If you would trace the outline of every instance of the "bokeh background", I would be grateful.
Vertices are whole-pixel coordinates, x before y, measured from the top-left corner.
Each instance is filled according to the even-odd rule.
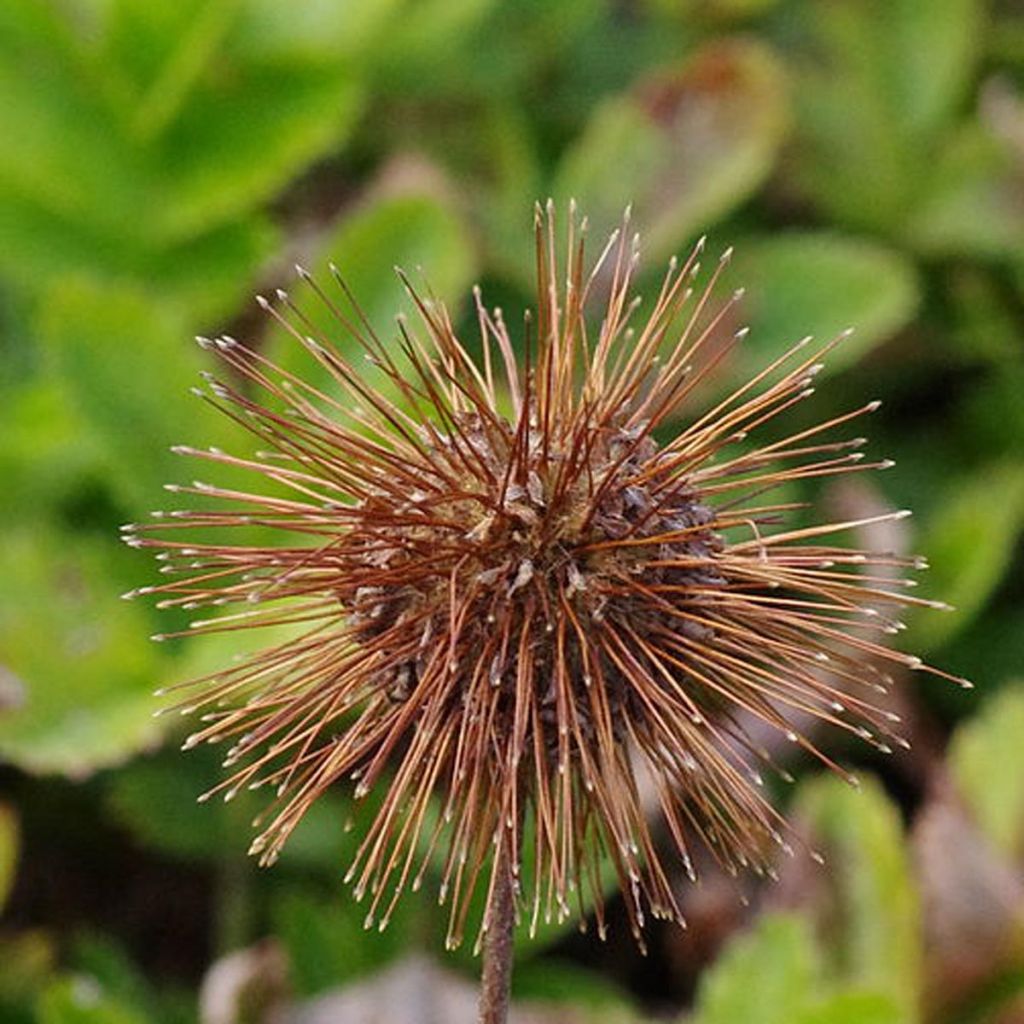
[[[189,339],[228,330],[288,362],[295,355],[255,311],[254,291],[293,286],[295,260],[317,270],[336,260],[382,331],[407,304],[391,265],[423,273],[468,329],[468,289],[475,282],[516,321],[529,300],[532,202],[575,196],[600,235],[632,201],[650,275],[708,231],[712,254],[735,245],[731,282],[746,284],[750,338],[714,384],[724,388],[801,336],[858,328],[822,377],[810,414],[821,419],[877,396],[886,403],[868,425],[874,454],[895,457],[897,468],[814,496],[843,518],[912,505],[912,526],[865,540],[929,557],[920,592],[955,603],[958,613],[911,616],[904,644],[978,684],[970,695],[924,676],[908,680],[900,706],[914,749],[885,758],[863,747],[831,747],[864,778],[859,793],[791,755],[775,796],[829,855],[827,867],[786,860],[777,883],[720,878],[709,866],[699,888],[679,879],[691,930],[655,927],[643,958],[622,926],[604,943],[555,926],[521,945],[515,992],[538,1021],[694,1020],[703,1024],[896,1024],[1024,1021],[1024,605],[1020,536],[1024,521],[1024,9],[1009,0],[67,0],[2,0],[0,17],[0,1022],[90,1024],[471,1019],[473,959],[441,952],[441,915],[427,893],[409,897],[388,932],[367,931],[341,880],[353,839],[341,830],[351,808],[342,790],[323,801],[273,870],[259,871],[245,856],[256,798],[197,806],[195,796],[218,779],[216,750],[178,753],[185,723],[154,718],[154,689],[219,664],[239,649],[237,638],[153,645],[148,634],[181,624],[119,593],[154,580],[153,562],[117,543],[117,526],[166,505],[160,485],[193,472],[167,450],[177,442],[247,446],[188,392],[208,358]]]

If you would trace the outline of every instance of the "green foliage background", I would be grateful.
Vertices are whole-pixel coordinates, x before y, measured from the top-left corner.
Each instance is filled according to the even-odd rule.
[[[720,956],[656,933],[649,968],[619,945],[614,959],[552,927],[522,951],[520,994],[573,1004],[581,1020],[632,1020],[644,1013],[749,1024],[1017,1020],[1024,1011],[1024,683],[1024,603],[1019,542],[1024,521],[1024,15],[1012,0],[215,0],[2,0],[0,11],[0,898],[0,1019],[55,1024],[124,1024],[194,1020],[198,979],[216,956],[268,936],[283,952],[295,999],[347,984],[416,949],[439,951],[440,925],[430,899],[411,897],[388,933],[362,932],[362,915],[338,882],[352,841],[339,827],[352,810],[341,792],[316,809],[275,871],[261,874],[243,859],[256,802],[196,807],[193,797],[218,777],[214,757],[176,753],[180,724],[155,718],[152,691],[235,654],[233,640],[152,645],[147,636],[177,624],[119,593],[149,581],[154,567],[117,543],[117,526],[162,505],[161,485],[189,471],[168,452],[170,444],[246,445],[188,391],[208,359],[189,339],[226,330],[257,340],[286,366],[297,356],[254,312],[253,292],[295,283],[290,264],[339,264],[374,321],[388,335],[394,313],[408,308],[391,265],[423,273],[460,317],[472,282],[510,311],[529,304],[532,201],[577,199],[599,237],[631,202],[651,275],[705,231],[713,248],[737,247],[729,282],[747,286],[748,346],[726,369],[722,387],[803,335],[858,330],[832,361],[814,402],[820,419],[866,397],[886,400],[871,425],[872,447],[899,465],[857,498],[918,511],[912,546],[934,565],[921,590],[957,604],[957,615],[913,617],[907,646],[979,684],[972,698],[925,681],[914,689],[910,713],[930,742],[924,755],[868,763],[860,794],[795,763],[797,790],[778,794],[832,855],[821,878],[754,891],[754,911],[726,926]],[[960,960],[934,937],[945,891],[989,878],[1009,916],[982,969],[951,986]],[[934,888],[927,825],[954,807],[986,868],[963,855]]]

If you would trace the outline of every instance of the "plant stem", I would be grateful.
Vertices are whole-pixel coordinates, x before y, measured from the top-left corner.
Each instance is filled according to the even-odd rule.
[[[510,987],[514,954],[515,898],[510,858],[502,858],[495,867],[497,873],[488,910],[488,925],[484,937],[479,1024],[506,1024],[509,1006]]]

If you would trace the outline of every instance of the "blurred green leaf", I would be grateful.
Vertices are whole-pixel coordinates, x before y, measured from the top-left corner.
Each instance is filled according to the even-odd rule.
[[[372,48],[387,44],[387,37],[393,28],[396,14],[401,8],[403,0],[353,0],[340,4],[330,0],[309,0],[301,5],[284,6],[276,0],[248,0],[243,9],[233,42],[236,49],[250,59],[261,61],[337,61],[370,58]]]
[[[0,802],[0,911],[2,911],[13,887],[16,874],[19,844],[19,831],[18,822],[13,806]]]
[[[159,501],[163,483],[179,478],[183,465],[169,450],[171,444],[194,442],[198,446],[221,445],[229,449],[240,433],[228,419],[208,409],[189,391],[201,382],[199,372],[207,362],[197,346],[190,344],[180,317],[145,294],[129,286],[103,285],[74,277],[53,287],[42,314],[41,331],[55,368],[81,416],[102,444],[112,482],[131,508],[147,510]]]
[[[658,262],[669,256],[698,231],[731,211],[757,188],[772,169],[788,121],[784,70],[771,49],[751,40],[721,40],[709,44],[680,67],[642,79],[628,95],[609,99],[597,108],[582,135],[566,155],[556,175],[555,192],[564,205],[573,196],[590,219],[593,237],[601,241],[620,220],[625,207],[631,203],[648,258]]]
[[[801,39],[796,95],[801,143],[797,151],[796,176],[828,215],[841,223],[892,235],[912,208],[931,158],[930,149],[956,111],[968,85],[977,59],[982,11],[979,0],[840,0],[825,5],[805,0],[795,8]]]
[[[516,964],[513,976],[513,999],[563,1005],[587,1012],[586,1020],[595,1024],[610,1024],[614,1021],[632,1022],[636,1020],[636,1014],[626,994],[614,983],[603,975],[591,970],[549,957]]]
[[[320,285],[346,315],[355,318],[339,286],[333,281],[327,264],[334,261],[373,328],[386,343],[398,335],[393,320],[398,313],[411,311],[412,303],[392,268],[396,265],[405,270],[414,284],[420,281],[420,269],[427,275],[427,287],[450,307],[453,317],[474,272],[474,257],[464,229],[453,212],[439,200],[424,194],[406,194],[376,200],[345,218],[324,245],[312,272]],[[312,290],[300,284],[293,296],[298,307],[323,335],[344,352],[362,361],[362,354],[336,318]],[[331,384],[325,372],[286,331],[275,329],[267,340],[266,353],[277,363],[330,390]]]
[[[299,993],[310,995],[369,974],[396,959],[405,951],[414,946],[421,932],[415,923],[421,901],[407,898],[399,901],[396,912],[387,928],[380,932],[376,927],[364,928],[365,908],[356,903],[347,890],[328,898],[313,890],[292,886],[279,891],[273,900],[271,910],[274,933],[284,945],[290,959],[292,980]]]
[[[235,314],[250,297],[254,275],[280,241],[278,231],[262,218],[254,217],[247,220],[229,223],[186,242],[157,250],[138,261],[132,277],[142,282],[163,300],[182,309],[187,316],[188,324],[207,324]]]
[[[921,298],[921,285],[914,267],[900,253],[872,242],[824,232],[790,232],[770,238],[754,239],[739,243],[727,277],[728,285],[746,288],[741,314],[752,330],[737,352],[736,375],[746,377],[759,370],[808,333],[824,344],[849,327],[854,327],[854,334],[829,355],[825,368],[833,372],[856,362],[875,346],[894,336],[915,314]]]
[[[874,779],[867,778],[857,790],[835,776],[821,775],[802,783],[795,800],[795,813],[807,824],[827,858],[821,881],[829,890],[820,907],[822,929],[829,938],[825,951],[829,973],[846,984],[861,986],[891,998],[906,1022],[917,1021],[921,987],[922,956],[919,901],[898,812]]]
[[[692,1019],[695,1024],[734,1024],[740,1020],[748,1024],[788,1024],[797,1019],[809,1000],[817,975],[816,955],[811,935],[805,922],[798,917],[766,914],[757,919],[752,931],[732,940],[717,962],[702,975],[697,997],[697,1011]]]
[[[145,1017],[135,1010],[109,997],[97,981],[85,974],[60,979],[50,984],[41,995],[37,1004],[37,1024],[145,1024]]]
[[[170,754],[133,762],[112,776],[109,794],[110,807],[115,818],[147,846],[164,854],[187,860],[215,860],[225,851],[235,847],[241,852],[250,839],[244,834],[236,834],[220,800],[204,805],[196,803],[200,794],[220,781],[215,760],[197,753],[186,756],[176,750]],[[250,818],[258,806],[253,795],[246,792],[236,799],[244,800]]]
[[[0,1018],[7,1024],[37,1024],[31,1008],[39,993],[51,978],[57,959],[56,949],[50,937],[41,931],[36,930],[0,935]]]
[[[114,817],[147,847],[185,861],[213,861],[233,850],[242,855],[256,833],[252,829],[239,830],[239,820],[248,825],[271,798],[241,790],[229,808],[219,798],[200,804],[196,798],[225,779],[227,774],[220,764],[222,753],[206,748],[184,754],[174,749],[130,764],[112,776],[107,798]],[[354,811],[351,801],[340,793],[325,794],[307,811],[281,855],[281,867],[322,868],[334,874],[346,867],[355,849],[357,835],[344,830]]]
[[[41,516],[52,517],[96,486],[103,470],[102,450],[70,404],[63,383],[52,377],[41,377],[24,386],[2,389],[0,396],[5,411],[4,440],[0,448],[0,476],[6,483],[0,494],[0,520],[6,523],[38,522]]]
[[[167,129],[153,158],[160,170],[163,202],[150,212],[157,232],[168,241],[189,239],[243,213],[272,196],[307,165],[341,143],[354,124],[363,104],[360,84],[342,67],[237,66],[228,68],[211,83],[195,89],[180,116]]]
[[[947,489],[945,500],[939,501],[922,530],[915,546],[929,561],[931,567],[927,577],[928,594],[954,605],[954,612],[944,614],[928,609],[916,609],[906,617],[909,629],[905,639],[908,648],[927,653],[947,642],[979,614],[1008,569],[1015,543],[1024,525],[1024,466],[1009,462],[987,467],[966,478],[957,479]]]
[[[77,540],[72,547],[66,537],[37,524],[31,531],[8,532],[0,556],[0,574],[5,582],[0,591],[0,662],[21,678],[27,690],[24,705],[0,717],[0,756],[29,772],[65,774],[78,779],[101,767],[117,764],[133,753],[155,742],[161,733],[153,719],[152,687],[160,672],[155,647],[147,641],[148,624],[142,610],[118,599],[119,584],[111,571],[110,546]]]
[[[842,990],[828,997],[796,1018],[799,1024],[915,1024],[917,1016],[908,1016],[891,997],[875,992],[852,990]]]
[[[951,743],[948,759],[951,772],[958,788],[985,834],[998,849],[1015,859],[1024,854],[1024,683],[1016,681],[988,699],[976,715],[958,728]]]
[[[4,205],[11,200],[37,204],[55,216],[95,230],[130,224],[130,217],[142,208],[140,199],[147,180],[139,159],[126,144],[119,125],[96,93],[93,81],[73,55],[42,40],[0,38],[0,127],[4,137],[18,142],[4,147],[0,156],[0,197]],[[144,220],[134,225],[133,235],[144,226]]]
[[[387,32],[379,41],[372,54],[371,75],[380,83],[407,95],[422,91],[425,85],[435,87],[453,72],[446,70],[447,62],[461,59],[466,39],[472,38],[489,10],[496,6],[496,0],[400,0],[401,6],[391,17]]]
[[[925,187],[906,226],[906,236],[917,249],[931,257],[971,256],[980,258],[1019,257],[1024,253],[1024,208],[1020,198],[1021,178],[1021,159],[1010,142],[999,138],[980,124],[969,123],[942,150],[925,180]],[[1018,116],[1024,124],[1024,114]]]

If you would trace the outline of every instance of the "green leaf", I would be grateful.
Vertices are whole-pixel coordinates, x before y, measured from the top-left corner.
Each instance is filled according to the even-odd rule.
[[[77,411],[103,447],[113,483],[131,507],[146,511],[159,501],[163,483],[180,478],[182,464],[169,450],[170,445],[193,442],[198,446],[220,445],[228,449],[239,435],[229,420],[206,407],[189,391],[200,382],[199,373],[206,363],[203,353],[189,339],[178,315],[131,286],[105,285],[74,277],[54,286],[46,301],[40,329],[54,365]]]
[[[30,1008],[41,990],[51,979],[57,955],[54,943],[50,937],[40,930],[0,934],[0,1014],[5,1023],[36,1022]]]
[[[629,999],[617,985],[603,974],[549,957],[543,957],[516,964],[513,974],[513,999],[572,1007],[586,1011],[586,1020],[595,1024],[609,1024],[613,1021],[634,1022],[637,1018]]]
[[[643,233],[645,252],[656,262],[668,257],[696,232],[726,215],[760,186],[773,167],[787,125],[786,75],[773,52],[758,42],[734,40],[708,44],[681,67],[650,76],[639,83],[629,95],[612,98],[598,107],[581,137],[565,157],[556,177],[555,194],[565,202],[573,196],[591,221],[593,238],[602,239],[620,221],[624,208],[632,202],[636,222]]]
[[[159,249],[138,262],[136,272],[138,279],[167,303],[180,307],[187,315],[190,324],[218,322],[235,314],[251,296],[252,282],[259,268],[272,253],[280,240],[279,233],[265,218],[251,217],[246,220],[229,223],[184,243]]]
[[[19,832],[18,821],[13,808],[7,804],[0,803],[0,911],[2,911],[13,887],[16,873],[19,843]]]
[[[801,1014],[796,1020],[797,1024],[915,1024],[917,1017],[907,1015],[892,998],[881,993],[855,990],[842,990],[829,996]]]
[[[816,956],[809,928],[800,917],[766,913],[757,920],[752,931],[734,939],[711,968],[702,975],[697,997],[697,1011],[693,1019],[694,1024],[733,1024],[742,1020],[746,1024],[791,1024],[808,1004],[817,976]]]
[[[1019,193],[1019,157],[1009,140],[998,138],[980,124],[966,125],[945,147],[925,180],[923,192],[906,226],[907,238],[914,247],[931,257],[967,256],[984,259],[1020,256],[1024,234],[1024,216]],[[1024,112],[1017,110],[1017,120],[1024,120]]]
[[[211,861],[233,851],[242,854],[256,833],[248,825],[267,804],[270,797],[242,790],[228,807],[219,798],[199,804],[196,798],[227,778],[220,762],[224,752],[205,747],[195,751],[168,750],[150,758],[137,760],[112,776],[107,798],[113,817],[132,832],[140,842],[166,856],[189,862]],[[354,832],[346,832],[344,826],[354,812],[351,800],[340,792],[322,795],[308,810],[283,851],[280,862],[283,867],[322,868],[335,872],[347,866],[359,838]]]
[[[957,786],[985,834],[996,847],[1015,860],[1024,856],[1024,743],[1024,682],[1016,681],[986,701],[979,712],[956,730],[949,751],[949,766]]]
[[[49,376],[34,380],[29,385],[0,391],[0,400],[5,410],[4,441],[0,448],[0,476],[6,483],[0,491],[0,520],[8,524],[39,521],[40,515],[55,515],[61,509],[94,492],[102,473],[102,451],[68,400],[67,391],[59,379]]]
[[[139,1012],[109,997],[95,979],[84,974],[60,979],[50,984],[41,995],[37,1004],[37,1024],[146,1024],[145,1019]]]
[[[770,238],[748,240],[737,244],[735,260],[727,275],[727,286],[746,288],[741,313],[751,332],[738,350],[736,374],[746,379],[808,333],[823,344],[851,326],[855,333],[829,355],[825,368],[832,372],[852,364],[877,345],[889,339],[913,317],[921,300],[921,284],[915,269],[900,253],[872,242],[824,232],[790,232]]]
[[[327,240],[313,269],[315,278],[343,310],[349,310],[343,294],[332,279],[327,264],[334,261],[374,329],[386,342],[398,335],[393,320],[398,313],[411,311],[412,303],[392,268],[396,265],[404,269],[415,283],[420,277],[420,268],[431,291],[448,304],[453,317],[474,272],[474,257],[464,229],[452,211],[440,201],[428,195],[411,194],[380,199],[343,220],[334,234]],[[308,287],[298,286],[293,297],[299,309],[315,324],[321,334],[350,356],[361,360],[363,355],[327,307]],[[277,329],[269,337],[266,350],[272,360],[323,387],[332,387],[325,372],[286,331]]]
[[[929,167],[932,149],[964,96],[977,61],[981,6],[978,0],[843,0],[821,5],[811,0],[798,8],[798,28],[803,37],[797,50],[806,55],[796,63],[800,145],[797,149],[796,176],[822,209],[837,221],[884,234],[894,234],[913,207]]]
[[[372,54],[372,63],[368,70],[373,78],[399,93],[408,94],[422,91],[425,85],[435,88],[452,74],[449,62],[462,60],[467,40],[474,40],[474,30],[478,28],[486,15],[496,4],[496,0],[401,0],[401,8],[390,17],[387,32],[380,39]]]
[[[126,230],[132,238],[145,228],[146,220],[137,218],[146,181],[139,158],[126,143],[117,121],[97,95],[90,78],[68,54],[40,40],[9,42],[0,36],[0,133],[18,143],[2,147],[0,154],[0,190],[5,198],[35,203],[52,214],[84,227]]]
[[[364,929],[365,908],[361,908],[346,891],[328,898],[312,889],[289,887],[277,892],[271,908],[273,931],[285,947],[290,959],[292,980],[300,994],[310,995],[372,973],[397,958],[414,944],[419,931],[415,926],[415,915],[419,912],[416,900],[402,899],[389,926],[382,932],[375,928]]]
[[[148,623],[143,610],[118,599],[119,585],[111,570],[111,547],[77,538],[72,546],[67,536],[49,532],[39,525],[16,532],[9,531],[0,553],[0,574],[5,582],[0,591],[0,662],[21,679],[27,691],[23,705],[0,716],[0,757],[35,773],[60,773],[79,779],[99,768],[116,764],[159,739],[160,732],[152,716],[154,705],[151,692],[160,672],[155,647],[147,640]]]
[[[982,610],[1009,568],[1014,546],[1024,524],[1024,467],[1014,462],[990,465],[968,478],[958,479],[947,488],[945,500],[939,501],[917,540],[916,548],[929,560],[931,568],[927,576],[927,594],[953,605],[954,612],[943,614],[927,609],[918,609],[907,616],[908,630],[905,640],[908,648],[925,653],[940,647],[968,625]]]
[[[353,127],[363,103],[361,86],[346,69],[335,66],[246,66],[238,64],[194,90],[181,114],[164,134],[152,158],[159,169],[162,203],[150,213],[156,233],[166,241],[185,240],[241,215],[274,195],[308,164],[338,146]]]
[[[397,20],[395,16],[403,0],[349,0],[341,4],[328,0],[308,0],[300,6],[283,6],[276,0],[247,0],[232,41],[235,50],[251,60],[338,61],[371,57],[371,48],[387,45],[389,36],[395,31]]]
[[[920,998],[922,960],[919,901],[898,811],[873,778],[865,779],[862,788],[856,790],[835,776],[821,775],[802,784],[794,804],[798,815],[809,827],[827,858],[820,882],[828,888],[828,895],[822,900],[820,925],[831,936],[827,948],[830,973],[843,981],[889,996],[907,1022],[916,1020]]]

